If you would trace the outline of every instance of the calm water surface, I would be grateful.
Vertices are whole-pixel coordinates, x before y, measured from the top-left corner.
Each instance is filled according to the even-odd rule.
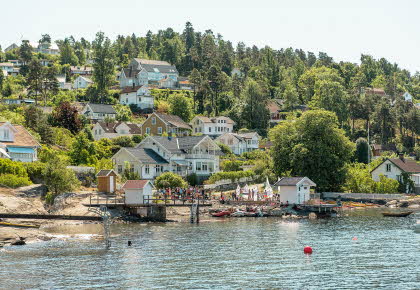
[[[9,247],[0,251],[0,289],[29,288],[117,288],[208,289],[367,289],[375,288],[392,289],[420,289],[420,234],[413,233],[413,225],[420,214],[407,218],[382,218],[377,211],[362,211],[347,217],[324,220],[309,220],[287,221],[276,218],[234,218],[192,225],[185,223],[135,225],[113,225],[112,248],[104,251],[103,241],[88,238],[87,234],[71,240],[55,239],[47,242],[35,243],[22,247]],[[99,229],[96,224],[55,229],[74,234],[97,233]],[[309,256],[303,254],[303,245],[311,245],[315,252]],[[127,246],[128,239],[134,243],[132,247]]]

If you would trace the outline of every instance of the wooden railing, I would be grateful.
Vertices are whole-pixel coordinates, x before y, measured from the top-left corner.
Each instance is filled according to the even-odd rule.
[[[94,195],[92,194],[91,193],[89,202],[91,206],[94,205],[104,205],[109,206],[107,205],[112,205],[116,206],[117,205],[124,204],[125,202],[124,198],[117,195],[104,195],[102,196],[98,194]]]

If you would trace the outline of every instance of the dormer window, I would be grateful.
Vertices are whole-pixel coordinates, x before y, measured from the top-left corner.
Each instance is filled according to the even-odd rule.
[[[152,117],[152,125],[156,125],[156,117]]]
[[[8,129],[4,129],[4,139],[7,140],[10,138],[10,133]]]

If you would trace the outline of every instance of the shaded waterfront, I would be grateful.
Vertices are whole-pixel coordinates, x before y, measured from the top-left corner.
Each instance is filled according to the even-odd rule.
[[[113,225],[112,248],[108,251],[103,250],[103,241],[92,238],[89,234],[95,234],[99,229],[97,225],[75,226],[59,229],[71,234],[86,234],[67,241],[58,239],[41,243],[35,243],[19,248],[7,248],[0,252],[0,274],[1,288],[57,288],[66,287],[147,288],[158,287],[167,289],[180,288],[281,288],[289,289],[363,288],[416,289],[420,283],[420,234],[415,234],[412,229],[418,215],[407,218],[382,218],[376,210],[366,211],[355,211],[350,217],[322,220],[305,220],[287,221],[276,218],[243,219],[221,219],[194,225],[182,223],[135,225]],[[308,256],[303,255],[303,245],[312,245],[315,254]],[[127,247],[127,240],[133,241],[133,247]]]

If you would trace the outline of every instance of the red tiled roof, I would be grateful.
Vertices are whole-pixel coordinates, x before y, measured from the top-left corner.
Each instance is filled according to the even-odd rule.
[[[136,91],[142,87],[142,86],[129,86],[124,88],[121,90],[121,94],[122,93],[138,92]]]
[[[149,181],[150,180],[127,180],[125,184],[124,184],[122,188],[125,189],[143,189]]]

